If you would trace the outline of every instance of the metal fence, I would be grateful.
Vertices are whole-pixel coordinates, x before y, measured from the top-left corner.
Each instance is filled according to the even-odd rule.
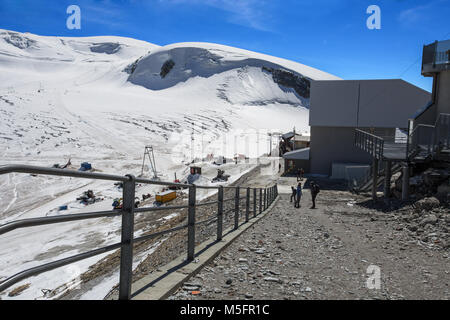
[[[209,222],[217,221],[217,232],[216,241],[220,241],[223,236],[223,230],[224,202],[234,201],[234,229],[238,229],[240,225],[241,208],[240,201],[245,199],[245,219],[243,223],[247,223],[251,219],[250,212],[255,217],[265,211],[279,195],[277,185],[266,188],[249,188],[222,186],[199,186],[187,184],[164,182],[140,178],[129,175],[124,176],[107,174],[22,165],[6,165],[0,167],[0,175],[11,173],[23,173],[60,176],[114,181],[123,183],[123,205],[122,209],[117,210],[72,214],[57,216],[17,220],[0,226],[0,236],[16,229],[74,221],[106,217],[122,216],[121,231],[121,241],[111,245],[24,270],[7,278],[0,283],[0,292],[5,290],[21,280],[85,259],[118,249],[120,250],[119,300],[127,300],[131,298],[133,250],[133,244],[147,240],[166,234],[175,232],[180,230],[187,229],[187,261],[193,261],[195,256],[195,226]],[[188,204],[180,206],[148,207],[135,208],[135,187],[136,183],[188,188]],[[150,212],[177,209],[188,209],[187,224],[163,231],[134,238],[134,223],[135,213]],[[217,216],[203,221],[196,222],[196,207],[217,204]],[[217,201],[197,203],[196,196],[196,189],[217,189]],[[235,189],[234,197],[224,200],[224,189]],[[241,190],[245,190],[245,197],[241,197]]]

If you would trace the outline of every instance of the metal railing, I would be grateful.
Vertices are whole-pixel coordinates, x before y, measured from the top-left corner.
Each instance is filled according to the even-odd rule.
[[[372,164],[366,174],[359,178],[354,178],[348,181],[349,190],[356,193],[369,191],[373,184],[373,166]],[[380,161],[378,168],[378,177],[384,177],[386,173],[386,161]],[[400,163],[394,163],[391,168],[391,174],[394,174],[400,171],[401,167]],[[377,187],[384,183],[384,179],[377,182]]]
[[[436,41],[430,44],[423,47],[422,66],[422,74],[437,72],[444,70],[449,70],[450,66],[450,40],[446,40],[444,41]]]
[[[374,158],[381,159],[383,158],[384,139],[375,135],[359,129],[355,129],[355,146],[359,148],[373,156]]]
[[[450,114],[440,113],[436,120],[435,125],[420,124],[415,127],[410,134],[408,138],[407,157],[411,159],[422,153],[426,156],[430,155],[433,156],[443,148],[448,149],[450,148]]]
[[[220,241],[223,236],[224,203],[234,200],[234,209],[229,211],[234,213],[234,229],[239,229],[240,213],[240,203],[243,199],[240,195],[240,189],[246,190],[245,203],[245,224],[250,220],[250,205],[254,217],[266,210],[278,196],[278,190],[277,185],[266,188],[248,188],[225,186],[199,186],[186,184],[157,181],[141,178],[137,178],[132,175],[125,176],[51,168],[22,165],[5,165],[0,167],[0,175],[11,173],[22,173],[60,176],[102,180],[118,181],[123,182],[123,204],[122,209],[117,210],[71,214],[58,216],[16,220],[0,226],[0,236],[16,229],[74,221],[105,217],[122,216],[121,231],[121,241],[117,243],[28,269],[15,274],[0,282],[0,293],[22,280],[72,263],[118,249],[120,250],[119,300],[127,300],[131,298],[133,251],[133,244],[180,230],[187,229],[187,261],[193,261],[195,256],[195,226],[211,222],[217,221],[217,232],[216,241]],[[180,206],[150,207],[135,208],[135,187],[136,183],[188,188],[188,204]],[[136,213],[176,209],[188,209],[188,215],[187,224],[163,231],[134,238],[134,219]],[[217,204],[217,216],[203,221],[196,222],[196,208],[200,206],[212,205]],[[196,189],[218,189],[217,201],[203,203],[196,203]],[[224,189],[235,189],[234,198],[224,199]],[[257,200],[259,200],[259,210],[257,210]],[[252,202],[250,200],[251,193],[253,193]]]
[[[439,147],[447,149],[450,149],[450,114],[447,114],[441,113],[438,118],[436,122],[436,142]]]

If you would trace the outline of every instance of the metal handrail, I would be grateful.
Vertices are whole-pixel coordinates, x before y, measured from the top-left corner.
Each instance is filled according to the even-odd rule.
[[[384,143],[384,139],[380,137],[360,129],[355,129],[355,143],[354,141],[355,146],[367,152],[377,159],[383,159]]]
[[[0,175],[11,173],[23,173],[49,175],[92,179],[96,180],[123,181],[123,208],[119,210],[73,214],[51,217],[47,217],[17,220],[0,225],[0,235],[22,228],[73,221],[105,217],[122,216],[121,242],[116,244],[97,249],[28,269],[11,276],[0,282],[0,292],[7,289],[16,283],[26,278],[110,251],[121,248],[120,265],[119,299],[131,299],[131,293],[133,249],[133,243],[147,240],[184,229],[188,229],[188,261],[194,260],[195,246],[195,226],[201,224],[217,220],[217,240],[221,240],[222,234],[223,215],[235,211],[235,222],[238,221],[241,200],[246,200],[246,223],[249,219],[248,215],[250,211],[250,190],[254,190],[253,205],[255,218],[257,214],[256,207],[257,199],[256,194],[259,189],[259,214],[266,210],[278,195],[277,185],[267,188],[247,188],[247,197],[240,195],[241,186],[202,186],[150,180],[151,179],[136,178],[131,175],[122,176],[93,172],[86,172],[71,170],[24,165],[1,165],[0,170]],[[189,188],[189,204],[180,206],[134,208],[135,190],[136,183],[140,183],[185,188]],[[174,228],[134,238],[134,214],[137,213],[170,210],[187,209],[188,209],[188,223]],[[195,223],[195,207],[218,204],[217,216]],[[201,189],[218,189],[218,200],[204,203],[196,203],[196,188]],[[224,189],[236,189],[235,198],[223,199]],[[223,212],[223,202],[235,200],[235,207],[229,211]],[[240,227],[236,223],[235,228]],[[262,197],[264,193],[264,202]]]
[[[63,266],[101,254],[120,248],[122,246],[121,242],[116,244],[97,249],[84,253],[83,253],[66,258],[35,267],[22,271],[14,275],[9,277],[0,283],[0,292],[10,287],[16,283],[26,278],[40,274],[44,272],[52,270]]]
[[[442,139],[440,131],[441,123],[443,118],[450,119],[450,114],[444,113],[440,113],[437,118],[434,125],[424,124],[418,124],[411,132],[408,136],[408,140],[407,157],[410,159],[414,157],[420,145],[420,133],[424,128],[428,128],[431,132],[431,136],[428,136],[429,140],[426,145],[428,154],[433,154],[442,142]],[[445,138],[449,144],[450,138],[450,130],[447,131]],[[447,122],[450,122],[448,119]]]
[[[181,206],[174,206],[156,207],[147,207],[135,208],[134,211],[135,213],[152,212],[157,211],[176,210],[184,209],[188,208],[188,205],[183,205]]]
[[[101,212],[96,212],[64,215],[51,217],[34,218],[18,220],[6,223],[7,224],[0,225],[0,235],[7,233],[20,228],[31,227],[51,224],[67,222],[80,220],[84,220],[97,218],[106,217],[118,216],[122,214],[121,211],[99,211]]]

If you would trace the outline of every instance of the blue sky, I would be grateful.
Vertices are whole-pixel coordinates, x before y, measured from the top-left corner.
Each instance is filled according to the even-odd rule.
[[[264,53],[296,61],[336,75],[345,79],[370,79],[401,78],[427,90],[431,90],[431,79],[420,76],[422,46],[431,42],[450,38],[450,0],[431,0],[427,1],[411,0],[311,0],[307,1],[287,0],[106,0],[0,0],[0,28],[43,35],[76,36],[111,35],[130,37],[161,45],[177,42],[194,41],[219,43]],[[81,30],[66,29],[67,7],[73,4],[81,7]],[[367,15],[366,10],[369,5],[378,5],[381,10],[381,30],[369,30],[366,26]]]

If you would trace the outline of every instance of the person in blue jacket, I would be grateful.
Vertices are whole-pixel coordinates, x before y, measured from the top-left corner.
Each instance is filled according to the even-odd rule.
[[[301,183],[299,183],[296,190],[297,194],[295,201],[295,206],[296,208],[300,208],[300,202],[302,195],[302,190]]]

